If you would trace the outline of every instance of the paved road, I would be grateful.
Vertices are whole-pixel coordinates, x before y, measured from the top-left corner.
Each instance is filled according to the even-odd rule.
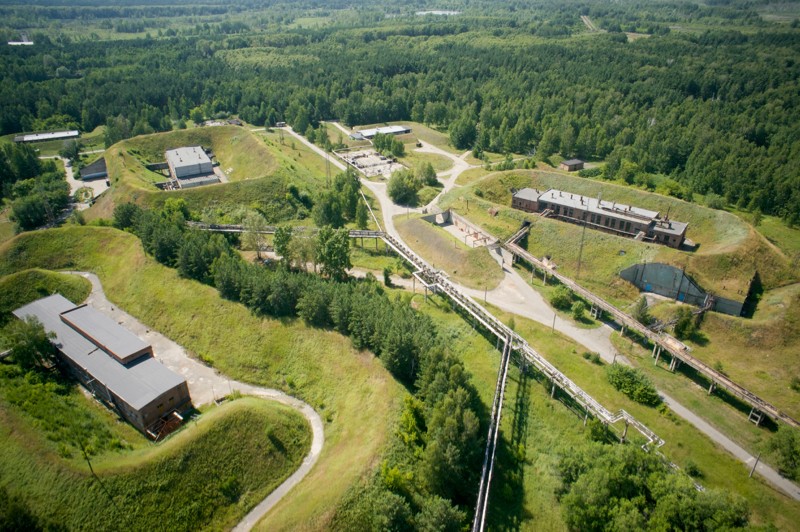
[[[595,329],[579,328],[569,321],[556,316],[554,311],[539,293],[529,286],[516,270],[505,265],[499,255],[492,253],[503,269],[504,277],[499,286],[486,294],[486,300],[499,308],[550,326],[555,322],[554,328],[590,350],[599,353],[606,362],[616,361],[630,365],[630,361],[617,354],[610,339],[614,329],[607,324]],[[746,465],[751,466],[755,458],[743,448],[713,427],[709,423],[673,398],[659,391],[665,402],[674,412]],[[393,218],[409,211],[418,212],[422,209],[407,209],[393,203],[386,193],[386,184],[362,179],[362,184],[373,191],[380,204],[384,219],[385,231],[413,250],[400,236],[394,227]],[[800,487],[780,476],[777,471],[760,461],[756,471],[771,484],[796,500],[800,500]],[[479,301],[484,297],[484,291],[467,288],[453,283],[458,289]],[[289,132],[324,157],[326,153],[287,127]],[[453,169],[449,179],[453,187],[457,176],[471,166],[466,164]],[[455,155],[440,150],[434,152],[458,159]]]
[[[73,167],[67,165],[67,159],[57,156],[43,156],[39,159],[60,159],[64,165],[66,178],[70,188],[70,194],[72,197],[79,188],[91,188],[94,199],[110,187],[106,184],[106,179],[97,179],[88,181],[76,180],[74,177]],[[85,203],[80,203],[78,209],[80,210],[90,207]],[[90,152],[82,152],[85,153],[101,153],[105,150],[97,150]]]
[[[99,279],[96,275],[85,272],[67,272],[86,277],[92,284],[92,291],[86,302],[99,311],[103,312],[153,346],[155,358],[172,370],[186,378],[194,405],[199,405],[211,403],[235,390],[245,394],[276,401],[299,411],[308,421],[312,429],[312,438],[311,449],[299,468],[241,520],[234,530],[239,531],[248,531],[284,496],[307,475],[318,459],[324,444],[324,425],[319,415],[307,404],[278,390],[259,387],[229,379],[211,368],[190,357],[182,347],[158,332],[152,330],[130,315],[120,309],[106,298]]]

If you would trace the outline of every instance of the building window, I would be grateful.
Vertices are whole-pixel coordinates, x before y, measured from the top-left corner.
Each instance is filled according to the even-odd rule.
[[[611,218],[610,226],[612,229],[616,227],[616,219]]]

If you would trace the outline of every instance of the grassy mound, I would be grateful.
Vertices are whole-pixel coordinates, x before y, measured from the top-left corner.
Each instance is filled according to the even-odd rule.
[[[114,145],[106,153],[109,176],[112,186],[85,214],[87,220],[111,217],[116,204],[132,201],[144,206],[160,207],[169,197],[183,198],[192,210],[199,212],[206,208],[228,211],[244,206],[258,209],[272,222],[276,223],[308,213],[302,195],[310,195],[324,178],[325,173],[324,160],[304,146],[280,142],[274,133],[253,133],[246,129],[232,126],[221,126],[176,131],[136,137]],[[232,182],[164,193],[155,187],[154,183],[164,181],[164,176],[146,169],[145,164],[163,161],[165,149],[192,145],[199,145],[212,148],[222,168]]]
[[[56,273],[39,269],[30,269],[0,278],[0,325],[10,318],[12,311],[37,299],[59,293],[74,303],[80,303],[87,298],[91,290],[91,282],[81,277],[73,275]]]
[[[637,292],[619,282],[618,275],[620,270],[642,261],[667,263],[684,269],[706,289],[724,297],[742,300],[752,277],[757,269],[766,290],[798,280],[798,273],[792,269],[789,260],[737,217],[727,212],[710,209],[676,199],[616,185],[548,172],[515,170],[491,174],[469,187],[454,190],[443,199],[443,208],[452,207],[502,237],[512,234],[523,219],[533,220],[534,224],[526,246],[536,256],[550,255],[565,275],[576,276],[582,230],[579,226],[529,215],[510,208],[512,188],[534,187],[540,189],[555,188],[592,197],[602,196],[604,200],[639,206],[665,213],[669,211],[671,218],[689,223],[688,237],[700,245],[696,252],[689,253],[587,229],[581,261],[581,282],[620,303],[630,301]],[[501,210],[497,216],[491,216],[487,210],[499,206]]]
[[[250,509],[297,468],[310,447],[310,432],[304,418],[292,409],[270,402],[249,398],[233,402],[213,410],[163,444],[115,454],[114,458],[101,456],[91,461],[99,478],[93,478],[81,456],[67,461],[53,454],[39,432],[4,402],[0,411],[0,421],[4,429],[0,435],[0,476],[14,482],[3,482],[9,494],[21,496],[33,512],[45,522],[56,523],[68,529],[190,530],[232,527]],[[96,408],[83,397],[84,408]]]
[[[135,236],[109,228],[73,226],[21,235],[0,247],[0,275],[36,266],[52,269],[68,268],[90,270],[98,274],[110,299],[153,329],[158,330],[231,377],[266,386],[281,388],[311,404],[326,420],[326,444],[318,463],[306,479],[270,513],[271,528],[297,529],[324,528],[329,513],[349,487],[370,469],[380,452],[395,419],[402,390],[371,353],[355,352],[347,338],[335,333],[306,327],[300,320],[280,321],[256,317],[243,306],[221,299],[213,288],[180,278],[175,270],[165,268],[144,255],[139,241]]]
[[[477,289],[482,288],[494,289],[504,277],[499,265],[490,255],[488,250],[484,247],[471,248],[458,241],[451,235],[429,223],[417,218],[397,220],[395,224],[400,235],[428,262],[444,272],[457,282],[466,286]]]

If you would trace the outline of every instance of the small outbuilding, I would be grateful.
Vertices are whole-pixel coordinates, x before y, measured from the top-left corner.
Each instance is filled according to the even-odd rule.
[[[107,316],[86,305],[76,306],[58,293],[38,300],[12,312],[18,318],[36,317],[47,331],[55,334],[54,342],[61,363],[97,398],[114,409],[140,431],[153,438],[157,438],[164,433],[165,428],[177,425],[182,418],[181,413],[191,408],[191,400],[186,380],[156,360],[151,346]]]
[[[559,166],[560,169],[565,170],[569,172],[582,170],[584,167],[584,161],[577,159],[569,159],[571,160],[566,160],[562,162]]]

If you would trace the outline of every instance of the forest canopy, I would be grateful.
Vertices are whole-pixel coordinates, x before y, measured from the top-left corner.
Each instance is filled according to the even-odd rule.
[[[673,2],[569,3],[454,3],[458,16],[414,16],[415,6],[361,1],[357,13],[338,2],[275,3],[261,7],[245,1],[194,6],[180,1],[168,7],[121,1],[70,7],[61,2],[40,2],[41,6],[0,6],[9,36],[20,20],[34,21],[44,29],[64,20],[86,23],[90,29],[75,35],[30,31],[36,46],[0,48],[0,130],[2,134],[77,126],[86,132],[105,124],[114,132],[108,140],[170,128],[181,120],[236,115],[257,126],[286,120],[302,132],[322,120],[337,118],[350,125],[413,119],[447,131],[458,148],[498,152],[551,154],[609,161],[611,177],[621,168],[668,176],[692,193],[716,195],[741,208],[783,216],[789,223],[800,223],[800,179],[795,166],[800,157],[799,24],[770,23],[749,4],[734,2],[706,5]],[[588,31],[580,15],[590,16],[600,31]],[[313,28],[301,25],[307,14],[323,22]],[[631,40],[623,31],[645,37]]]

